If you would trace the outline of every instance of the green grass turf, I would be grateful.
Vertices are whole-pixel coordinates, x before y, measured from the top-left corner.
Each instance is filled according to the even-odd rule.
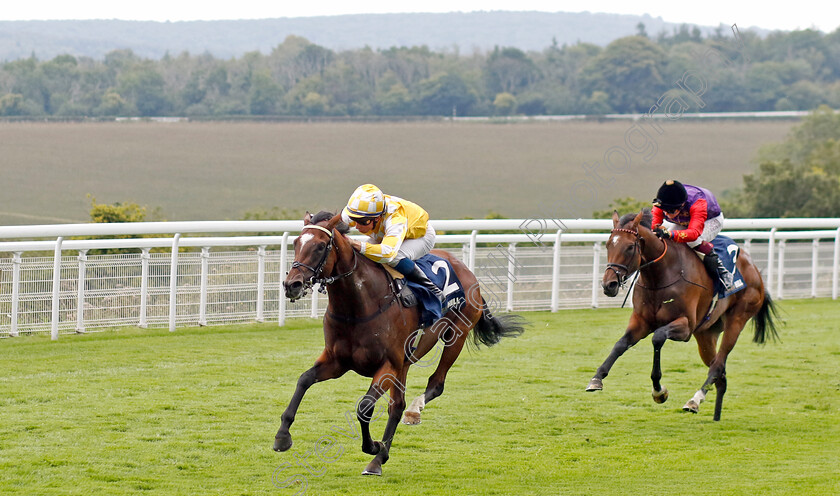
[[[445,394],[428,405],[419,426],[400,425],[382,478],[359,475],[371,457],[360,452],[359,443],[338,431],[349,429],[344,417],[366,390],[370,380],[353,374],[312,386],[291,429],[295,444],[288,453],[273,453],[271,444],[298,375],[311,365],[323,346],[319,322],[300,319],[283,328],[266,324],[176,330],[125,330],[81,336],[63,336],[56,343],[40,336],[0,340],[0,494],[41,495],[343,494],[390,495],[496,494],[501,495],[645,495],[660,494],[741,495],[835,494],[840,492],[840,364],[840,303],[829,300],[779,301],[786,324],[780,331],[782,342],[755,346],[750,323],[728,361],[729,386],[720,423],[712,421],[713,393],[696,416],[680,410],[706,378],[694,343],[667,343],[663,351],[663,382],[672,394],[666,405],[655,405],[650,396],[651,347],[649,338],[627,352],[616,364],[600,393],[584,393],[589,379],[623,331],[630,310],[606,309],[524,314],[533,325],[524,335],[491,348],[464,352],[449,374]],[[432,368],[414,368],[409,376],[409,398],[421,393]],[[313,455],[319,439],[332,440],[328,464]],[[302,482],[283,489],[272,483],[296,475]],[[374,435],[382,435],[383,420],[372,424]]]

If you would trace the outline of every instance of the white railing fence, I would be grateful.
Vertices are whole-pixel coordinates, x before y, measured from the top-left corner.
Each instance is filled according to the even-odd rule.
[[[294,256],[290,245],[302,227],[301,221],[232,221],[224,222],[165,222],[118,224],[88,224],[0,227],[0,262],[0,337],[49,332],[54,340],[62,333],[86,332],[128,326],[165,327],[275,321],[284,326],[287,318],[322,316],[327,298],[314,290],[310,297],[292,304],[283,297],[282,282]],[[444,220],[433,222],[439,232],[465,232],[469,234],[439,234],[437,245],[458,255],[476,273],[488,304],[500,310],[517,311],[620,306],[625,297],[608,298],[601,293],[600,282],[606,261],[605,241],[613,224],[608,220],[507,219],[503,220]],[[741,242],[761,269],[773,298],[837,297],[840,274],[840,219],[727,219],[724,233]],[[104,239],[108,236],[130,236],[123,239]],[[100,239],[70,239],[85,236]]]

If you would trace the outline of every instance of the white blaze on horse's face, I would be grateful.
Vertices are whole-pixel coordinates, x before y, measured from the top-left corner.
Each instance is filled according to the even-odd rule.
[[[614,246],[618,245],[619,240],[618,237],[613,237],[612,242],[612,243]]]
[[[315,235],[309,233],[305,233],[300,236],[300,248],[302,249],[308,241],[310,241],[314,236]]]

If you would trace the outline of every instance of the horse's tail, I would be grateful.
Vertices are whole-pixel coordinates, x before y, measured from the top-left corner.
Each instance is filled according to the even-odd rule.
[[[754,318],[755,331],[753,339],[754,343],[764,344],[768,338],[775,341],[779,339],[775,320],[779,318],[776,306],[768,291],[764,296],[764,300],[760,309]]]
[[[483,344],[489,347],[497,343],[503,338],[509,337],[513,338],[522,334],[527,326],[526,320],[522,317],[515,314],[508,314],[497,316],[493,316],[482,297],[482,312],[480,318],[473,331],[473,339],[476,346]]]

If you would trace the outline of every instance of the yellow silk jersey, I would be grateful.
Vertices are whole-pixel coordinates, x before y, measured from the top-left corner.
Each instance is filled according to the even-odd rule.
[[[386,210],[382,219],[377,224],[369,235],[369,241],[361,243],[361,252],[370,259],[380,263],[387,263],[394,259],[404,239],[422,238],[426,233],[426,226],[429,217],[427,212],[417,204],[395,196],[384,195],[386,202]],[[345,209],[342,213],[342,220],[352,227],[356,225],[348,216]]]

